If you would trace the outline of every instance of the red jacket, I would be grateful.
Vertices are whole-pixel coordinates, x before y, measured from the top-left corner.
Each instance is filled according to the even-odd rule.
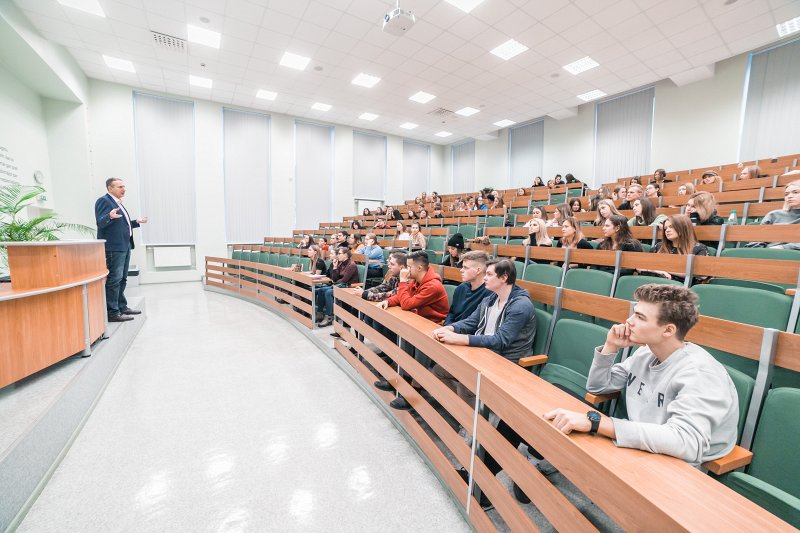
[[[389,306],[399,306],[404,310],[414,312],[427,319],[440,324],[444,322],[449,310],[449,305],[447,295],[439,275],[435,273],[430,266],[421,283],[414,281],[399,284],[398,292],[387,301]]]

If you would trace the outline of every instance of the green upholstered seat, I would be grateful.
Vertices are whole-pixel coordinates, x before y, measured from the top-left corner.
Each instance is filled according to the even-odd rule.
[[[594,350],[598,345],[604,344],[608,330],[595,324],[569,319],[560,319],[556,324],[548,354],[548,361],[541,370],[540,377],[551,383],[563,386],[581,396],[585,395],[587,376],[593,360]]]

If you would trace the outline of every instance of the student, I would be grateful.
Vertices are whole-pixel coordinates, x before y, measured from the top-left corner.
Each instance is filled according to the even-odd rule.
[[[368,233],[364,240],[364,245],[360,252],[366,257],[368,266],[367,275],[368,278],[381,278],[383,275],[383,266],[384,264],[383,251],[377,243],[377,236],[373,233]]]
[[[574,217],[567,217],[562,224],[562,237],[556,244],[557,247],[577,249],[594,249],[590,243],[585,239],[581,230],[580,225]]]
[[[370,216],[371,214],[369,208],[364,208],[362,212],[362,215],[365,216]]]
[[[360,221],[354,219],[351,223],[351,228],[354,232],[358,232],[364,229]]]
[[[567,184],[582,183],[570,173],[565,174],[565,183]]]
[[[518,187],[516,194],[518,197],[527,195],[526,194],[526,192],[524,188],[520,187],[519,189]]]
[[[615,187],[614,192],[611,199],[615,201],[620,200],[625,201],[627,192],[626,186],[622,185],[618,187]]]
[[[708,185],[716,183],[717,184],[721,183],[721,179],[719,175],[714,171],[709,170],[704,172],[701,176],[701,181],[703,185]]]
[[[693,224],[702,226],[707,225],[721,225],[725,223],[725,220],[717,214],[716,207],[716,202],[713,195],[709,192],[703,191],[692,194],[688,200],[685,211],[689,214]]]
[[[433,217],[431,218],[440,218],[438,219],[444,218],[444,216],[442,212],[442,208],[441,204],[435,204],[433,210]]]
[[[661,195],[660,188],[658,184],[654,182],[649,182],[645,188],[645,197],[652,201],[654,204],[658,204],[658,199]]]
[[[479,210],[487,210],[488,206],[486,205],[483,197],[479,195],[476,199],[476,208]]]
[[[542,220],[546,225],[547,221],[547,215],[546,208],[542,206],[534,206],[531,211],[532,217]]]
[[[446,253],[441,264],[450,267],[461,268],[462,264],[462,253],[464,249],[464,239],[462,234],[456,233],[449,238],[446,247]]]
[[[360,295],[362,299],[374,302],[380,302],[386,300],[397,293],[399,282],[399,274],[401,269],[405,267],[407,259],[407,255],[405,251],[395,250],[391,252],[387,265],[388,271],[383,283],[374,287],[365,290],[361,288],[353,288],[354,293]]]
[[[800,180],[795,180],[786,185],[784,192],[784,202],[783,209],[771,211],[767,214],[761,222],[761,224],[800,224]],[[800,250],[800,242],[793,242],[791,243],[768,243],[769,248]]]
[[[604,346],[596,348],[587,381],[587,391],[596,394],[605,394],[626,389],[624,400],[629,419],[611,418],[594,411],[575,412],[560,408],[546,413],[544,417],[563,433],[582,432],[608,437],[618,446],[674,456],[696,467],[707,461],[723,457],[733,449],[738,435],[738,394],[725,368],[701,347],[684,341],[686,334],[698,321],[697,295],[681,286],[650,284],[639,287],[634,294],[636,301],[633,314],[622,324],[614,325],[609,331]],[[619,350],[633,346],[642,346],[622,363],[613,363]]]
[[[761,177],[761,173],[760,168],[756,165],[747,166],[742,168],[740,176],[739,175],[738,180],[755,179]]]
[[[571,214],[568,204],[564,203],[565,204],[559,204],[557,205],[552,217],[547,223],[547,227],[560,227],[564,219],[572,215]]]
[[[421,208],[418,213],[418,219],[421,220],[425,220],[429,218],[428,212],[425,208]]]
[[[323,252],[317,244],[311,244],[307,249],[306,254],[310,261],[310,273],[318,275],[323,274],[326,270],[326,265],[323,259]]]
[[[677,194],[680,195],[690,196],[696,192],[695,187],[693,183],[687,183],[685,184],[681,184],[678,188]]]
[[[407,255],[407,266],[399,272],[399,286],[396,294],[377,305],[383,309],[399,305],[403,310],[413,312],[424,318],[441,325],[449,310],[448,298],[440,277],[430,266],[426,252],[422,251],[417,251]],[[393,408],[403,410],[412,409],[409,403],[399,394],[389,405]],[[423,354],[415,349],[415,358],[423,365],[430,366],[430,360]],[[384,380],[375,381],[375,386],[382,390],[393,390],[390,384]]]
[[[318,244],[320,248],[323,252],[327,252],[329,250],[329,246],[327,240],[323,237],[319,239]]]
[[[578,198],[573,198],[569,203],[570,210],[572,214],[577,213],[583,212],[586,211],[582,209],[581,200]]]
[[[523,242],[523,246],[542,246],[549,247],[553,246],[553,240],[548,236],[547,224],[540,219],[536,218],[532,218],[524,224],[528,231],[528,237]]]
[[[398,220],[396,226],[395,240],[409,240],[410,236],[406,229],[405,224],[400,220]]]
[[[536,188],[537,187],[544,187],[545,185],[541,177],[538,176],[533,179],[532,187]]]
[[[382,230],[386,228],[386,220],[383,218],[378,218],[375,224],[372,229],[375,230]]]
[[[407,211],[406,215],[406,219],[409,220],[413,220],[418,219],[418,218],[413,208],[409,208]]]
[[[666,171],[660,168],[655,170],[653,174],[653,178],[655,182],[660,184],[666,181]]]
[[[611,199],[604,199],[599,202],[597,210],[598,211],[598,215],[593,223],[595,227],[596,226],[602,226],[607,218],[613,215],[620,215],[620,214],[616,207]]]
[[[650,226],[659,225],[667,218],[666,215],[662,214],[657,215],[655,205],[647,198],[642,198],[634,201],[633,206],[634,217],[628,220],[628,226]]]
[[[642,252],[643,250],[640,242],[632,236],[628,223],[624,216],[620,215],[613,215],[604,222],[603,228],[604,238],[597,247],[601,250],[611,250],[615,251],[620,250],[626,252]],[[611,267],[599,265],[592,268],[612,273],[615,269]],[[630,275],[634,273],[633,269],[622,269],[619,275]]]
[[[347,239],[347,245],[353,253],[361,253],[365,245],[364,244],[360,235],[356,233],[352,233],[354,234],[349,235]]]
[[[624,202],[617,207],[619,211],[632,209],[633,203],[636,200],[643,197],[643,190],[641,186],[637,183],[632,183],[628,188]]]
[[[661,240],[651,249],[651,253],[660,253],[664,254],[706,256],[708,255],[708,249],[706,245],[697,241],[694,228],[688,216],[677,214],[669,217],[663,222]],[[685,282],[685,272],[649,271],[643,271],[646,273],[651,272],[661,277],[681,282]]]
[[[339,287],[348,287],[353,283],[358,281],[358,272],[355,264],[351,258],[351,250],[345,246],[341,246],[336,249],[336,254],[327,272],[327,277],[330,278],[334,285],[324,286],[320,287],[316,294],[317,301],[316,302],[317,312],[323,314],[323,319],[317,326],[324,327],[330,326],[333,322],[333,296],[334,286]]]
[[[426,239],[424,235],[420,232],[420,226],[419,222],[414,221],[411,225],[411,229],[409,237],[409,244],[411,248],[420,249],[426,249]]]

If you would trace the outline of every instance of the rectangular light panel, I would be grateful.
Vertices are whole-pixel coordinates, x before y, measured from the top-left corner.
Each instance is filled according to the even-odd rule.
[[[776,28],[780,38],[794,33],[800,30],[800,16],[776,25]]]
[[[289,52],[285,52],[281,59],[280,64],[287,67],[302,71],[306,68],[310,60],[310,58]]]
[[[365,112],[360,115],[359,118],[364,120],[371,121],[372,121],[379,117],[379,115],[371,113]]]
[[[132,73],[135,73],[135,68],[132,62],[128,60],[113,57],[104,55],[103,56],[104,61],[108,67]]]
[[[312,109],[320,111],[327,111],[331,109],[333,107],[329,104],[328,104],[317,102],[312,105]]]
[[[465,107],[454,112],[457,114],[463,116],[468,117],[480,112],[480,110],[470,107]]]
[[[445,138],[443,137],[448,137],[452,135],[452,133],[447,131],[441,131],[437,133],[436,132],[435,136]]]
[[[418,127],[418,124],[407,122],[400,125],[400,128],[408,130],[410,130],[414,129]]]
[[[426,103],[437,97],[435,95],[421,91],[420,91],[409,97],[409,101],[410,100],[420,103]]]
[[[57,0],[61,5],[82,11],[87,13],[105,18],[105,13],[97,0]]]
[[[469,13],[484,0],[446,0],[446,2],[460,9],[466,13]]]
[[[206,88],[212,88],[213,82],[211,79],[193,75],[189,75],[189,81],[190,85]]]
[[[598,90],[594,90],[577,96],[578,98],[587,102],[593,100],[606,96],[605,92]]]
[[[580,59],[562,67],[570,73],[576,75],[589,70],[600,65],[590,57],[586,55],[586,57]]]
[[[491,51],[491,53],[504,60],[508,60],[529,49],[528,47],[511,38],[510,40],[500,45]]]
[[[513,121],[506,119],[502,120],[494,123],[494,125],[502,128],[510,126],[517,123]]]
[[[381,79],[381,78],[363,73],[359,73],[352,81],[352,84],[368,88],[370,88],[377,84]]]
[[[187,24],[187,32],[188,40],[193,43],[199,44],[213,48],[218,49],[220,48],[221,34],[217,32],[189,24]]]
[[[262,89],[259,89],[256,95],[257,98],[273,101],[277,98],[277,93],[275,92]]]

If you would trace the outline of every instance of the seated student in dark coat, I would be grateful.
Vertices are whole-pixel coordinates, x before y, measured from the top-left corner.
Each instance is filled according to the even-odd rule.
[[[622,215],[613,215],[607,218],[602,228],[605,238],[597,247],[601,250],[620,250],[630,252],[642,252],[643,250],[640,242],[632,236],[627,219]],[[595,269],[613,273],[615,269],[609,266],[594,266]],[[622,269],[619,275],[631,275],[635,271],[632,269]]]

